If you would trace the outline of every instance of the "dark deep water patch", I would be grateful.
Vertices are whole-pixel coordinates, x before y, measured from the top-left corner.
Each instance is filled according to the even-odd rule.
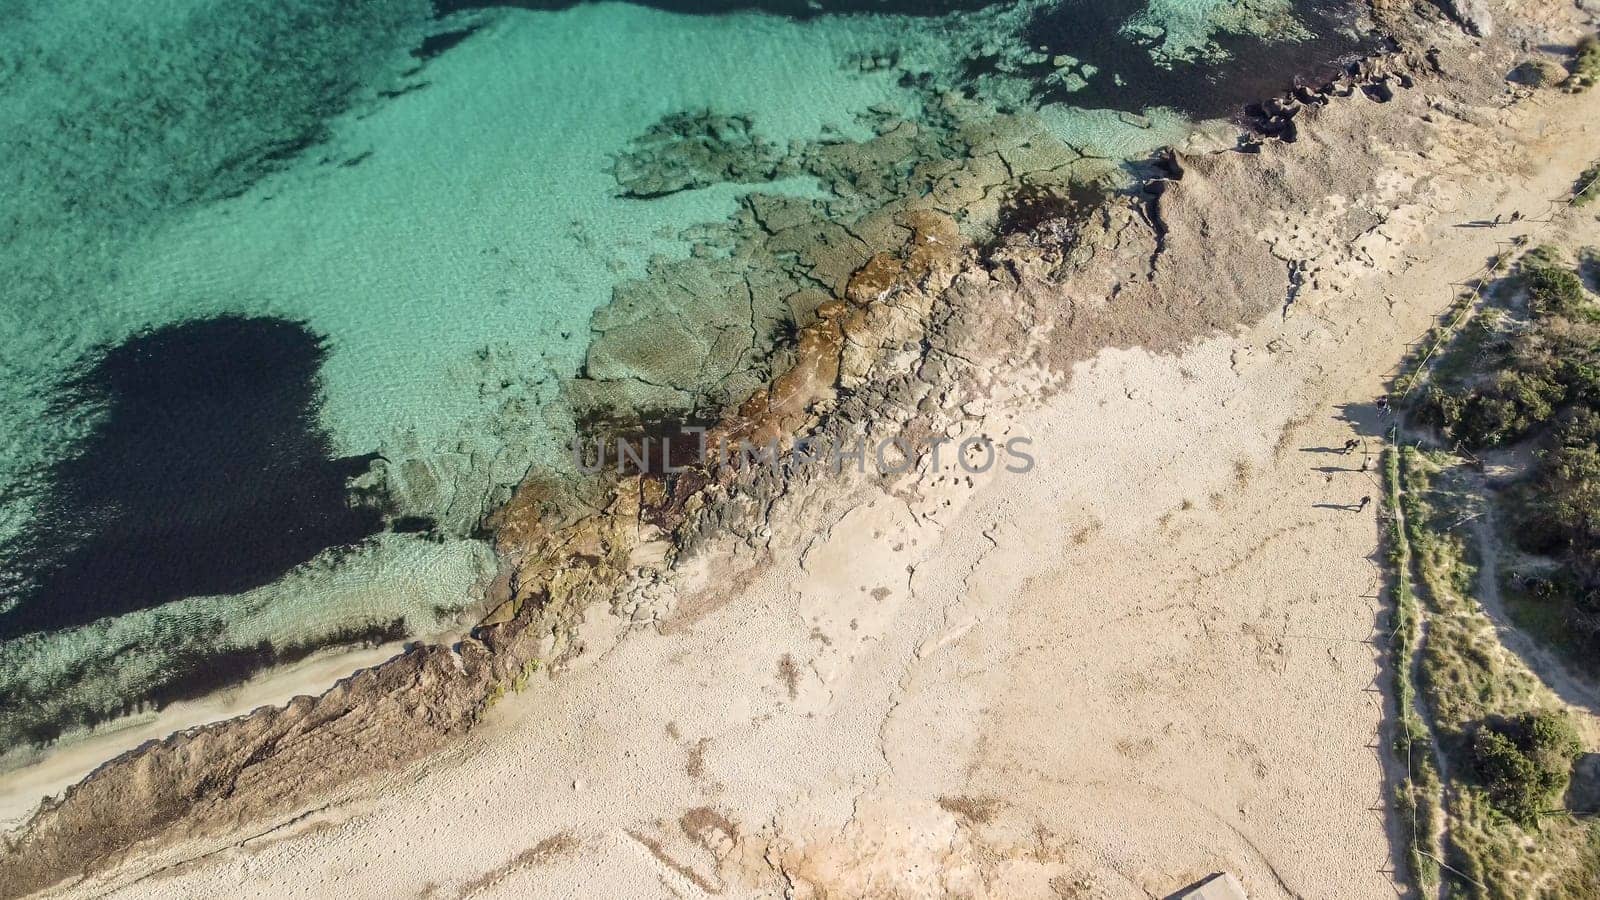
[[[358,542],[380,530],[381,511],[352,501],[346,480],[366,470],[373,457],[332,458],[330,440],[318,421],[319,371],[326,354],[324,340],[300,323],[271,318],[228,316],[172,324],[137,334],[93,359],[67,383],[55,406],[62,416],[96,410],[96,421],[83,441],[49,471],[49,491],[26,535],[0,548],[0,584],[21,601],[0,616],[0,641],[35,632],[66,628],[191,596],[235,593],[266,585],[326,549]]]
[[[431,60],[457,46],[477,32],[480,26],[472,26],[466,28],[451,30],[427,36],[420,45],[411,51],[411,55],[424,62]]]
[[[1217,31],[1211,39],[1227,56],[1219,63],[1172,62],[1170,69],[1157,64],[1149,53],[1156,40],[1122,33],[1121,26],[1147,7],[1147,0],[1066,0],[1037,10],[1023,32],[1026,45],[1052,55],[1068,55],[1100,69],[1076,92],[1043,81],[1055,69],[1048,61],[1032,68],[1031,74],[1039,79],[1038,99],[1087,108],[1108,108],[1138,113],[1150,107],[1168,106],[1195,118],[1231,117],[1247,104],[1287,91],[1300,82],[1314,84],[1337,75],[1345,59],[1373,47],[1372,41],[1349,35],[1356,12],[1353,5],[1342,0],[1300,0],[1292,5],[1295,15],[1313,35],[1306,40],[1292,41]]]
[[[1045,79],[1056,70],[1049,61],[1023,67],[1022,73],[1037,80],[1036,98],[1041,102],[1142,113],[1152,107],[1169,107],[1197,119],[1236,116],[1246,104],[1288,91],[1299,83],[1316,84],[1336,76],[1347,59],[1376,48],[1376,40],[1354,36],[1359,4],[1346,0],[1293,0],[1293,13],[1312,35],[1299,41],[1217,31],[1210,39],[1224,54],[1223,62],[1172,62],[1159,65],[1150,53],[1161,41],[1148,36],[1122,33],[1122,26],[1148,7],[1148,0],[1063,0],[1036,9],[1017,40],[1020,45],[1055,56],[1068,55],[1099,69],[1084,88],[1074,91]],[[883,14],[933,16],[980,10],[1006,0],[631,0],[634,4],[682,14],[724,14],[739,11],[759,11],[801,19],[833,14]],[[437,17],[463,11],[502,7],[547,11],[567,9],[592,0],[432,0]],[[969,80],[998,69],[1001,60],[981,57],[967,61],[965,73]]]

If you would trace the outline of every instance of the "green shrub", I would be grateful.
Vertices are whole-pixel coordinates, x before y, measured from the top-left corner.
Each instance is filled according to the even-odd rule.
[[[1445,377],[1427,387],[1413,407],[1419,421],[1441,428],[1449,437],[1474,449],[1515,442],[1575,405],[1600,405],[1600,319],[1578,276],[1551,247],[1532,250],[1519,262],[1517,278],[1527,292],[1533,321],[1505,336],[1461,338],[1447,358],[1470,351],[1476,368],[1493,374],[1480,378]]]
[[[1489,447],[1513,441],[1552,416],[1556,405],[1565,399],[1566,393],[1563,384],[1537,374],[1513,369],[1501,372],[1484,386],[1463,392],[1456,392],[1431,385],[1424,394],[1418,410],[1420,420],[1441,428],[1454,439],[1474,448]]]
[[[1530,312],[1536,317],[1557,315],[1570,316],[1585,308],[1585,297],[1582,282],[1577,273],[1563,262],[1559,251],[1546,245],[1530,251],[1519,263],[1518,270],[1521,281],[1529,296]]]
[[[1542,462],[1536,489],[1539,508],[1543,516],[1568,540],[1580,546],[1593,546],[1600,543],[1600,450],[1592,444],[1575,447],[1558,447],[1550,451]]]
[[[1473,738],[1471,750],[1472,773],[1494,807],[1524,827],[1533,827],[1542,813],[1558,800],[1567,787],[1573,763],[1583,750],[1574,726],[1564,712],[1544,711],[1507,719],[1491,719],[1480,724]]]
[[[1541,247],[1526,253],[1518,263],[1515,277],[1528,294],[1531,319],[1520,323],[1480,317],[1487,334],[1459,335],[1445,358],[1454,366],[1438,368],[1439,377],[1421,390],[1410,408],[1417,422],[1437,426],[1449,440],[1476,450],[1538,437],[1536,461],[1526,480],[1515,489],[1518,545],[1526,551],[1556,557],[1560,567],[1540,577],[1535,600],[1543,618],[1558,623],[1570,650],[1584,657],[1600,649],[1600,315],[1578,276],[1555,248]]]
[[[1593,201],[1600,193],[1600,162],[1596,162],[1583,172],[1574,186],[1574,194],[1572,205],[1581,207]]]
[[[1600,40],[1591,35],[1580,40],[1575,49],[1574,61],[1569,67],[1570,74],[1565,84],[1566,89],[1575,92],[1585,90],[1600,81]]]

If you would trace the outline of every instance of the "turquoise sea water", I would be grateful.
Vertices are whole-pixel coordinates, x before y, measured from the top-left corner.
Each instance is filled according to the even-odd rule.
[[[1244,99],[1353,48],[1342,8],[1274,0],[880,3],[732,2],[432,4],[425,0],[54,0],[0,0],[0,553],[0,750],[19,762],[36,746],[215,687],[330,643],[440,634],[468,622],[496,564],[482,533],[483,517],[531,468],[557,466],[575,417],[566,383],[584,369],[593,316],[622,284],[659,277],[662,261],[694,260],[702,229],[729,221],[752,192],[831,201],[834,188],[781,165],[696,179],[651,199],[623,196],[615,159],[674,114],[738,117],[711,130],[775,149],[867,140],[885,117],[924,122],[952,91],[999,112],[1029,112],[1084,153],[1136,162],[1200,117],[1228,115]]]

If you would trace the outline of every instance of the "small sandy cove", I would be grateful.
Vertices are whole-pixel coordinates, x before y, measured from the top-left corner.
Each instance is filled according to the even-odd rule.
[[[1025,371],[975,411],[974,431],[1031,438],[1038,465],[1030,474],[911,475],[889,488],[861,485],[775,530],[759,566],[748,547],[708,551],[648,625],[592,608],[582,631],[587,650],[566,670],[505,699],[460,750],[203,856],[176,847],[69,889],[143,896],[487,897],[936,896],[1163,897],[1217,870],[1235,873],[1252,898],[1396,896],[1385,801],[1377,456],[1384,421],[1374,403],[1407,347],[1506,239],[1561,227],[1538,221],[1600,149],[1600,91],[1574,98],[1552,91],[1506,106],[1423,156],[1394,160],[1394,179],[1433,178],[1353,244],[1330,245],[1316,224],[1341,208],[1334,197],[1275,240],[1300,245],[1319,272],[1282,313],[1169,356],[1109,349],[1078,366],[1065,390],[1041,395]],[[1526,218],[1504,227],[1457,227],[1516,211]]]
[[[0,772],[0,829],[24,824],[47,796],[57,795],[88,775],[105,762],[152,741],[158,741],[182,729],[243,715],[261,706],[283,704],[297,696],[326,690],[327,686],[361,668],[380,664],[403,650],[405,642],[392,642],[374,647],[318,653],[302,661],[270,671],[227,690],[195,700],[174,703],[159,711],[120,719],[34,761]]]

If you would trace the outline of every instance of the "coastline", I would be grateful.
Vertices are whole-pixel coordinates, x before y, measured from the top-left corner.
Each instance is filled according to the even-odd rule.
[[[356,675],[320,697],[168,737],[145,752],[109,764],[36,817],[0,867],[20,874],[7,885],[40,886],[50,848],[52,823],[131,799],[115,782],[138,770],[162,772],[161,754],[173,765],[211,765],[213,756],[248,751],[242,765],[224,765],[236,780],[243,774],[247,783],[209,798],[207,809],[171,811],[113,834],[101,845],[105,859],[119,858],[132,846],[158,847],[166,834],[204,844],[248,820],[282,816],[311,802],[311,788],[273,788],[258,806],[247,784],[271,766],[302,764],[311,757],[293,746],[348,752],[377,729],[405,728],[393,719],[426,723],[420,735],[382,737],[365,751],[381,762],[374,768],[343,759],[344,775],[314,786],[319,791],[341,790],[380,771],[398,772],[457,740],[488,712],[483,698],[530,679],[529,663],[574,673],[579,680],[602,677],[587,660],[612,653],[578,653],[586,644],[624,646],[586,611],[609,604],[633,624],[654,623],[665,634],[692,632],[699,617],[716,615],[727,597],[707,584],[756,582],[770,574],[744,560],[710,578],[706,570],[713,560],[757,556],[778,564],[772,538],[761,536],[761,529],[792,529],[795,515],[773,517],[774,503],[812,494],[826,508],[826,486],[806,476],[778,485],[759,471],[670,500],[650,496],[646,485],[622,488],[598,523],[587,519],[557,531],[541,525],[536,487],[502,514],[500,540],[521,574],[516,595],[476,640],[464,640],[458,648],[425,647]],[[785,374],[789,380],[758,394],[737,419],[724,424],[728,438],[772,431],[791,435],[812,422],[816,407],[833,405],[823,430],[861,423],[943,429],[985,416],[959,411],[968,401],[1005,406],[1037,390],[1053,405],[1088,381],[1087,394],[1114,398],[1118,367],[1150,365],[1113,348],[1135,345],[1170,354],[1241,323],[1258,322],[1282,305],[1281,325],[1293,308],[1315,296],[1304,292],[1255,296],[1239,287],[1271,269],[1282,272],[1281,262],[1255,248],[1242,252],[1249,263],[1232,283],[1219,278],[1215,297],[1162,308],[1155,299],[1177,300],[1179,290],[1190,290],[1196,273],[1218,275],[1215,264],[1192,258],[1198,245],[1180,246],[1184,229],[1226,221],[1230,213],[1218,209],[1217,184],[1262,188],[1232,156],[1224,163],[1211,156],[1185,160],[1194,177],[1181,177],[1149,203],[1122,200],[1096,211],[1084,228],[1112,238],[1113,267],[1102,256],[1076,262],[1048,258],[1050,251],[1024,241],[992,271],[1015,273],[1011,284],[990,274],[991,286],[981,288],[961,278],[972,275],[971,261],[940,253],[916,254],[933,243],[915,238],[946,233],[936,221],[908,227],[914,237],[907,246],[885,248],[896,261],[890,291],[868,290],[862,296],[893,293],[892,304],[858,303],[840,310],[843,321],[826,315],[801,336],[801,363]],[[1108,293],[1126,293],[1108,306],[1087,305],[1047,310],[1061,340],[1047,347],[1035,327],[1052,298],[1037,296],[1038,272],[1070,270],[1082,295],[1093,295],[1095,279],[1116,279],[1124,272],[1151,265],[1148,285],[1166,279],[1161,289],[1130,287],[1131,279]],[[975,358],[969,351],[945,353],[941,371],[924,371],[915,381],[952,391],[963,403],[931,413],[906,404],[917,386],[894,374],[904,370],[900,347],[918,334],[934,348],[981,348],[987,355],[976,373],[949,361]],[[641,559],[681,553],[700,541],[706,545],[679,574],[659,573],[641,582],[634,574]],[[862,513],[841,531],[863,537],[886,525],[932,541],[935,534],[918,522],[879,522],[875,513]],[[329,742],[317,729],[398,696],[406,699]],[[540,679],[526,698],[513,698],[507,705],[519,708],[484,727],[483,735],[494,735],[539,707]],[[1182,359],[1237,366],[1227,339],[1213,338]],[[860,862],[795,851],[806,861],[792,864],[819,879],[836,876],[827,870]],[[928,655],[959,642],[972,630],[957,618],[944,632],[923,636]],[[994,314],[993,302],[1006,295],[1014,299],[1013,318],[998,330],[976,316]],[[1416,231],[1369,242],[1363,253],[1416,238],[1423,225],[1400,218],[1396,223]],[[641,514],[644,507],[662,513],[680,539],[667,547],[661,529]],[[926,494],[959,515],[959,496],[949,484]],[[1261,152],[1279,166],[1294,158],[1292,147],[1269,142]],[[1302,140],[1317,140],[1321,116],[1311,113]],[[945,296],[965,290],[985,294],[986,305]],[[1255,882],[1269,884],[1271,866],[1254,862]],[[1074,367],[1090,357],[1103,360],[1101,373]],[[968,532],[964,552],[972,554],[984,528]],[[792,701],[817,699],[803,693],[798,681],[787,689]],[[916,359],[919,369],[939,357],[924,348]],[[872,349],[852,363],[845,355],[853,346]],[[1090,408],[1066,414],[1058,410],[1054,420],[1092,415]],[[1372,384],[1370,371],[1353,378],[1363,391]],[[838,392],[842,376],[856,378],[846,395]],[[1154,496],[1143,502],[1159,505],[1185,498]],[[1337,283],[1342,274],[1331,265],[1323,283]],[[1165,383],[1146,374],[1126,380],[1157,385]],[[895,561],[883,558],[882,580],[888,581]],[[970,809],[953,815],[975,821],[983,815]],[[1109,516],[1103,511],[1083,519],[1083,527]],[[825,559],[814,559],[803,568],[829,568]],[[288,737],[286,761],[273,755]],[[1424,310],[1412,310],[1410,322],[1425,319]],[[1082,450],[1087,456],[1112,452],[1108,448]],[[1234,461],[1219,459],[1223,477]],[[1429,77],[1412,61],[1416,78]],[[1251,232],[1240,243],[1258,243]],[[664,581],[688,580],[666,589]],[[1217,471],[1201,480],[1217,481]],[[330,717],[333,707],[347,712]]]
[[[381,665],[404,652],[406,640],[360,649],[341,648],[315,654],[294,664],[270,670],[239,684],[192,701],[179,701],[153,714],[112,721],[88,735],[75,737],[72,743],[43,757],[0,772],[0,829],[8,830],[26,823],[49,797],[56,796],[101,768],[144,746],[174,735],[241,717],[262,706],[283,706],[297,696],[322,693],[364,670]]]

